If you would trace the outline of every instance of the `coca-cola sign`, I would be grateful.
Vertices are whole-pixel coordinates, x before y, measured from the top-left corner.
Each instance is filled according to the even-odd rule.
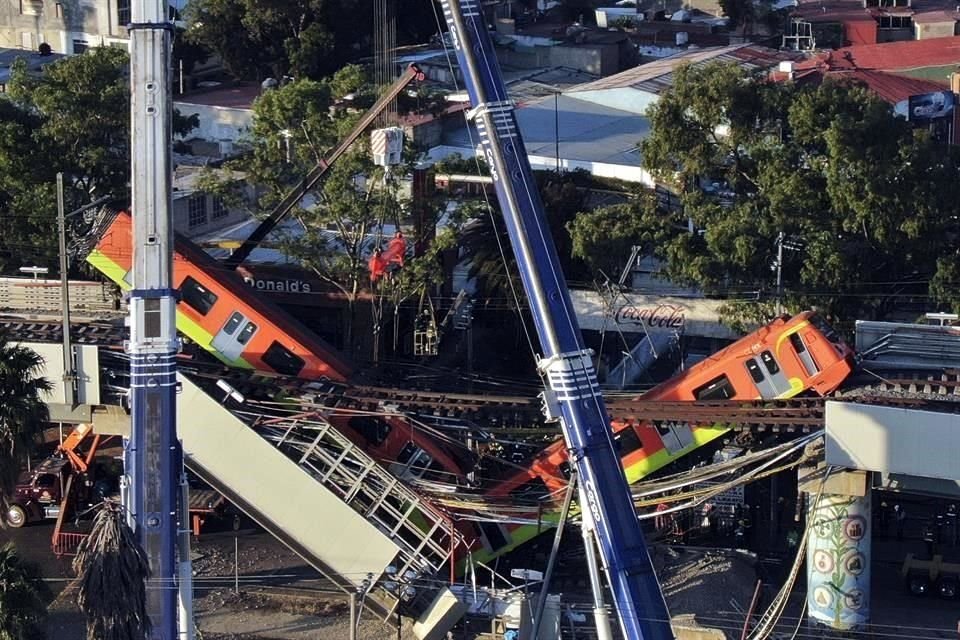
[[[627,304],[620,307],[615,314],[615,322],[622,325],[645,325],[650,329],[680,330],[684,325],[685,321],[685,307],[667,304],[662,304],[647,306],[639,306],[632,304]]]

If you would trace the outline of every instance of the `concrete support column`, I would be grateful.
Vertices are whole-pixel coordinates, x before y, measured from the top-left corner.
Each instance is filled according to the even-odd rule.
[[[871,523],[870,496],[855,496],[824,493],[816,505],[816,494],[812,493],[808,495],[807,518],[810,523],[807,544],[808,617],[810,621],[838,630],[856,630],[866,626],[870,619],[870,603]]]

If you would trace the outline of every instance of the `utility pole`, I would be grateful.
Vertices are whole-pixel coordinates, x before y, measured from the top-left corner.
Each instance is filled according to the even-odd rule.
[[[69,287],[68,278],[68,260],[66,242],[66,233],[63,176],[62,172],[58,172],[56,176],[57,208],[59,243],[59,254],[61,289],[63,366],[64,403],[72,409],[75,405],[75,381],[76,377],[74,367],[70,331]]]
[[[781,230],[778,234],[776,242],[777,246],[777,261],[776,284],[776,294],[777,298],[776,307],[776,312],[778,316],[782,313],[782,271],[784,234]]]
[[[172,25],[167,0],[137,0],[131,4],[130,53],[133,252],[133,286],[130,296],[131,438],[125,444],[128,509],[139,543],[148,557],[151,575],[147,585],[147,613],[153,626],[148,640],[175,640],[178,636],[178,575],[176,563],[178,509],[182,452],[176,432],[176,354],[178,350],[175,316],[176,294],[172,287],[171,159],[172,155],[171,46]]]
[[[57,172],[56,177],[58,231],[59,237],[59,254],[61,289],[63,360],[64,404],[69,406],[71,410],[76,406],[77,394],[76,384],[77,374],[75,369],[70,332],[69,275],[69,257],[67,251],[66,219],[84,212],[109,200],[110,196],[104,196],[84,206],[65,214],[63,172]]]

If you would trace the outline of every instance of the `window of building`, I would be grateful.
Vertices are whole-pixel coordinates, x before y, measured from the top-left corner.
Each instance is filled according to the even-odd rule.
[[[202,315],[206,315],[218,300],[217,296],[190,276],[186,276],[180,288],[181,297],[183,302]]]
[[[64,18],[63,4],[59,2],[55,4],[55,14],[57,18]]]
[[[262,357],[263,361],[279,374],[294,376],[298,375],[305,365],[304,359],[294,353],[276,341],[273,341]]]
[[[693,393],[696,400],[724,400],[732,398],[736,395],[735,391],[727,376],[722,374],[709,382],[695,389]]]
[[[912,29],[912,18],[909,16],[881,16],[880,21],[880,29]]]
[[[226,217],[229,212],[222,198],[218,197],[213,197],[212,202],[212,219],[217,220]]]
[[[42,0],[20,0],[20,14],[34,16],[40,15],[42,8]]]
[[[131,21],[131,17],[130,0],[117,0],[117,9],[116,13],[118,26],[127,27]]]
[[[202,194],[190,197],[188,201],[188,227],[193,228],[207,224],[206,196]]]
[[[74,54],[81,54],[85,52],[89,47],[89,43],[85,41],[76,39],[72,41],[73,51]]]

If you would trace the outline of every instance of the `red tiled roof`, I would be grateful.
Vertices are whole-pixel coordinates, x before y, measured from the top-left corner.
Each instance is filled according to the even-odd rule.
[[[901,71],[929,67],[945,66],[955,64],[960,66],[960,36],[853,46],[843,48],[811,58],[796,65],[797,69],[823,68],[830,70],[858,70]]]

